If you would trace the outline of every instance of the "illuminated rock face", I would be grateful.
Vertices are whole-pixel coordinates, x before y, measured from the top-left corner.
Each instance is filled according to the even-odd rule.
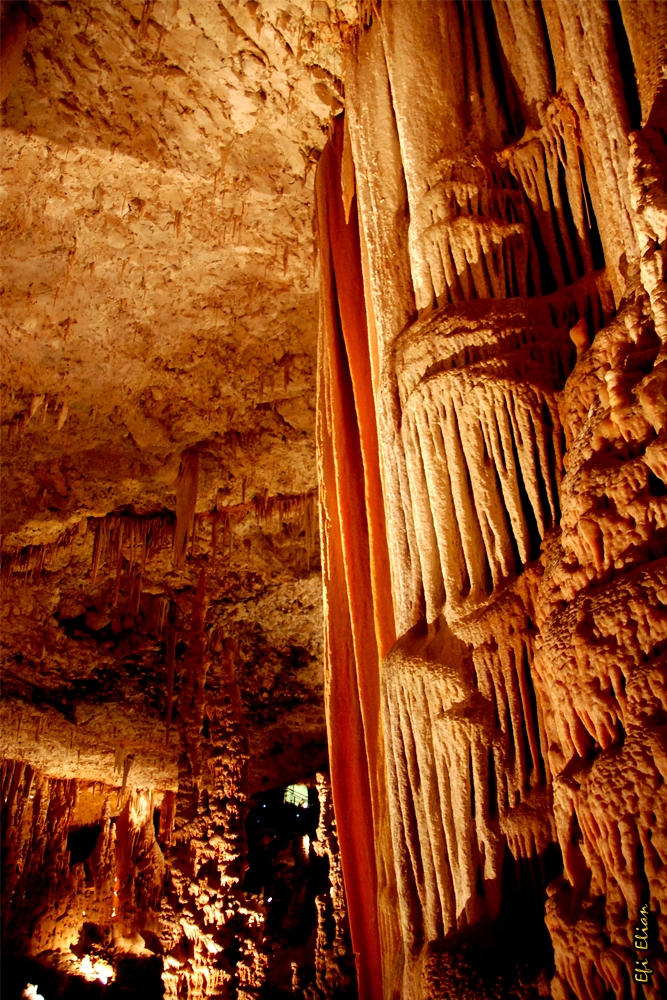
[[[376,852],[349,900],[352,933],[367,997],[420,998],[514,995],[596,999],[660,995],[667,989],[665,909],[665,676],[667,516],[665,263],[667,11],[663,4],[567,0],[550,2],[426,3],[384,0],[362,18],[345,69],[346,112],[319,164],[318,192],[323,310],[319,430],[330,729],[334,730],[344,699],[352,706],[349,739],[362,753],[331,743],[334,799],[347,881],[363,865],[346,831],[354,822],[344,784],[369,785],[367,821]]]

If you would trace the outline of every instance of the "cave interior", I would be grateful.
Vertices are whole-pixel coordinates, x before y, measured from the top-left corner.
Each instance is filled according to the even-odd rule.
[[[2,995],[7,1000],[656,1000],[667,995],[667,10],[665,0],[2,0],[0,242],[2,699],[0,703]]]

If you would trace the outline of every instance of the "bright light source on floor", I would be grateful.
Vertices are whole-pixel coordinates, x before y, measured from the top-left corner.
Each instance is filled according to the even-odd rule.
[[[99,980],[104,986],[113,979],[113,969],[110,964],[101,959],[96,959],[93,963],[89,955],[85,955],[79,964],[79,972],[89,981]]]
[[[26,1000],[44,1000],[44,998],[37,990],[37,986],[33,984],[27,984],[23,992],[22,997]]]
[[[304,808],[308,808],[308,787],[304,784],[293,784],[287,786],[284,795],[284,802],[290,804]]]

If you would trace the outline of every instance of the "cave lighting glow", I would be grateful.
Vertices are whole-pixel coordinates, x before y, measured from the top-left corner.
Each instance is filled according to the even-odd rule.
[[[304,784],[292,784],[287,786],[284,795],[284,802],[290,804],[306,809],[309,805],[308,800],[308,787]]]

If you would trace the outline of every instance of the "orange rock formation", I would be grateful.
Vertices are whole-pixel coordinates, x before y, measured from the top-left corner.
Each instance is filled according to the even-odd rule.
[[[327,687],[333,789],[364,997],[553,996],[561,1000],[660,996],[667,987],[664,926],[666,537],[665,224],[667,8],[662,4],[573,0],[436,3],[386,0],[368,6],[347,53],[346,112],[317,170],[323,313],[318,437],[323,523]],[[376,870],[358,875],[362,836],[350,847],[342,831],[373,825]],[[355,608],[365,609],[365,646],[353,643]],[[373,895],[380,940],[381,974],[369,911]],[[370,786],[363,808],[347,790]],[[551,941],[530,935],[545,917]],[[397,640],[389,651],[391,600]],[[389,568],[376,556],[387,544]]]

